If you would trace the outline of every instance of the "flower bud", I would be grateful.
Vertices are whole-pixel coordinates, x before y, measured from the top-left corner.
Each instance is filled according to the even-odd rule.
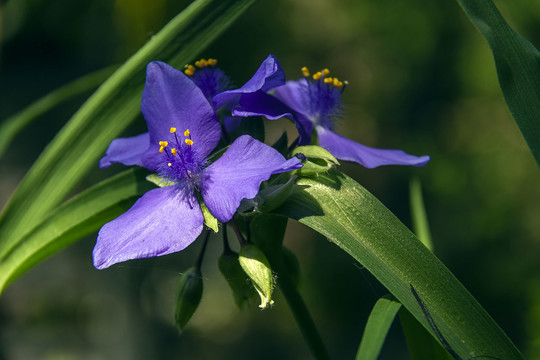
[[[295,148],[291,154],[293,156],[302,154],[306,159],[303,163],[303,167],[294,171],[300,176],[308,176],[328,171],[335,165],[339,165],[338,160],[327,150],[315,145],[309,145],[307,146],[302,146]]]
[[[275,280],[267,258],[259,248],[250,244],[242,246],[239,253],[239,261],[242,268],[251,280],[261,299],[261,304],[258,306],[263,309],[274,303],[271,297],[275,284]]]
[[[197,308],[201,300],[203,289],[203,282],[200,268],[196,267],[192,267],[182,274],[178,284],[176,296],[175,321],[176,326],[181,330],[183,329]]]
[[[234,299],[236,304],[239,308],[243,308],[249,301],[257,295],[250,279],[240,265],[238,253],[228,251],[221,255],[218,261],[218,265],[221,272],[227,281],[233,292]]]

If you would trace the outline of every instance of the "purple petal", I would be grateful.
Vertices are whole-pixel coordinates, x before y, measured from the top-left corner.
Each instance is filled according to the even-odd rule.
[[[114,163],[120,163],[126,165],[132,165],[143,166],[142,163],[141,158],[150,145],[150,140],[148,132],[137,136],[126,138],[119,138],[112,141],[108,148],[104,157],[100,160],[99,165],[100,168],[104,168],[109,166]]]
[[[203,215],[194,194],[183,192],[173,186],[150,190],[142,197],[125,213],[114,220],[104,225],[99,232],[97,242],[93,251],[94,266],[99,269],[104,269],[116,263],[132,259],[145,258],[159,256],[182,250],[192,243],[202,231],[203,225]]]
[[[212,107],[200,90],[191,80],[180,71],[162,62],[150,62],[147,67],[147,76],[141,104],[141,110],[146,120],[150,136],[151,147],[146,154],[159,151],[159,141],[169,141],[171,136],[169,129],[174,126],[181,133],[189,128],[191,134],[191,138],[196,145],[193,149],[197,160],[202,161],[217,145],[221,136],[221,128]]]
[[[306,98],[307,84],[305,79],[297,81],[288,81],[283,85],[274,89],[274,96],[295,111],[302,114],[307,117],[307,113],[309,112],[308,104],[306,102]]]
[[[252,78],[241,87],[238,89],[226,91],[215,96],[213,100],[213,104],[215,109],[219,108],[226,105],[230,107],[236,102],[237,102],[241,94],[252,93],[260,90],[264,92],[284,84],[285,82],[285,74],[279,62],[273,55],[269,55],[263,62]]]
[[[249,136],[243,135],[234,142],[223,156],[206,169],[202,174],[204,181],[201,191],[204,200],[211,213],[220,221],[227,222],[233,217],[242,199],[255,197],[258,193],[261,182],[265,181],[273,174],[295,170],[302,166],[301,161],[296,158],[287,160],[277,151],[271,147]]]
[[[320,126],[317,126],[316,129],[319,140],[319,145],[332,153],[337,158],[341,160],[356,162],[368,168],[374,168],[383,165],[402,165],[423,166],[430,160],[430,156],[416,156],[410,155],[401,150],[383,149],[372,148],[355,142]]]
[[[296,126],[300,136],[299,145],[304,145],[309,144],[311,138],[311,134],[313,130],[313,122],[311,121],[302,113],[297,112],[288,106],[283,102],[277,98],[262,91],[257,91],[256,93],[244,94],[239,98],[239,108],[233,110],[231,115],[244,117],[257,116],[263,116],[268,119],[273,120],[285,117],[292,119]]]

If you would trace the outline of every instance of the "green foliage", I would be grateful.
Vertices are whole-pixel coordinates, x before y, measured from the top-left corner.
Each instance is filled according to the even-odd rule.
[[[0,293],[13,281],[23,273],[44,259],[89,234],[96,231],[105,223],[114,219],[126,211],[138,197],[153,187],[145,178],[147,171],[142,169],[129,170],[102,182],[86,190],[50,213],[41,223],[30,232],[26,234],[16,246],[3,257],[0,263]]]
[[[526,39],[512,29],[503,18],[491,0],[457,0],[471,20],[486,39],[493,53],[501,88],[507,104],[530,148],[538,164],[540,165],[540,52]]]
[[[508,359],[522,359],[521,355],[512,343],[485,311],[451,273],[391,212],[363,187],[342,173],[335,171],[318,176],[317,180],[309,178],[302,178],[297,181],[298,189],[292,197],[280,208],[276,212],[297,220],[322,234],[335,243],[371,272],[433,335],[433,331],[430,327],[418,303],[410,291],[410,283],[414,286],[428,308],[437,326],[452,348],[463,358],[482,355]]]
[[[392,295],[385,295],[378,300],[373,309],[368,319],[356,357],[356,360],[375,360],[377,359],[391,325],[396,315],[401,307],[401,304],[394,299]]]

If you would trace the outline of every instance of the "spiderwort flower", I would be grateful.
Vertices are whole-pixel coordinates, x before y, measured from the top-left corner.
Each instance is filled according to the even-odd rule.
[[[125,213],[101,228],[93,254],[95,268],[102,269],[115,263],[131,259],[159,256],[182,250],[194,241],[203,229],[203,216],[197,198],[199,193],[212,214],[220,221],[227,222],[233,217],[242,199],[255,197],[262,181],[267,180],[271,175],[300,168],[302,163],[296,158],[287,160],[274,149],[248,136],[240,136],[220,158],[208,166],[207,157],[219,142],[221,130],[213,108],[199,88],[181,72],[162,62],[153,62],[148,65],[146,82],[142,97],[141,110],[148,126],[148,133],[133,137],[113,140],[100,164],[102,168],[116,162],[142,166],[170,181],[173,185],[151,190],[145,194]]]
[[[251,79],[239,89],[232,90],[230,78],[217,66],[217,59],[202,59],[194,63],[194,65],[186,65],[184,72],[201,90],[209,102],[213,105],[216,112],[220,109],[230,111],[237,106],[238,101],[242,94],[247,94],[259,91],[267,91],[278,86],[285,84],[285,75],[278,61],[273,55],[269,55],[261,64]],[[229,133],[239,126],[241,119],[236,117],[224,116],[223,119],[224,128]]]
[[[260,91],[250,94],[243,94],[239,101],[239,108],[233,110],[233,116],[251,116],[262,115],[270,119],[277,119],[285,116],[293,119],[299,132],[299,145],[305,145],[310,144],[313,130],[317,133],[319,145],[329,151],[338,159],[356,162],[368,168],[372,168],[383,165],[404,165],[423,166],[430,160],[429,156],[416,156],[410,155],[401,150],[383,149],[373,148],[357,143],[333,132],[334,122],[342,116],[342,109],[341,96],[347,84],[334,77],[329,77],[330,71],[325,69],[311,75],[307,67],[302,67],[304,78],[298,81],[287,81],[285,85],[274,88],[272,95]]]

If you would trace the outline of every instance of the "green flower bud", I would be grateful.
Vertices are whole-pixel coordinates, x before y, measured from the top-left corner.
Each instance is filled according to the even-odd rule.
[[[221,272],[227,281],[233,292],[234,299],[236,304],[239,308],[243,308],[252,299],[257,295],[250,279],[241,266],[239,260],[239,255],[234,252],[230,251],[221,255],[218,261],[218,265]]]
[[[239,261],[242,268],[251,280],[261,299],[261,304],[258,306],[263,309],[274,303],[271,297],[275,284],[275,280],[267,258],[259,248],[250,244],[242,246],[239,253]]]
[[[176,326],[181,330],[183,329],[199,305],[202,296],[203,288],[203,282],[200,268],[196,267],[192,267],[182,274],[178,284],[176,296],[175,321]]]
[[[306,146],[301,146],[294,149],[290,155],[294,156],[301,153],[306,159],[303,163],[303,168],[294,171],[300,176],[308,176],[320,173],[326,172],[334,166],[339,164],[338,160],[327,150],[315,145],[310,145]]]

